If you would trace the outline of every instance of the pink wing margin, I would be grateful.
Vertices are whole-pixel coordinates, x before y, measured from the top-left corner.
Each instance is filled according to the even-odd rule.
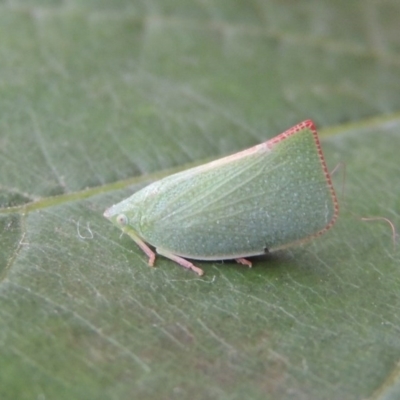
[[[322,229],[316,233],[298,242],[308,241],[309,239],[317,237],[323,234],[331,228],[335,223],[338,217],[339,211],[339,206],[335,191],[332,182],[330,174],[328,169],[326,163],[322,150],[319,138],[314,122],[311,120],[306,120],[299,123],[277,136],[271,139],[266,143],[269,148],[273,148],[275,144],[276,144],[301,131],[304,129],[308,129],[312,132],[317,151],[320,161],[331,195],[334,208],[334,212],[332,218],[328,224]]]

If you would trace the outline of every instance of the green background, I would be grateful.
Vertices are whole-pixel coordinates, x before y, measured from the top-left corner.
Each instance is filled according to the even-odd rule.
[[[135,1],[69,0],[17,0],[0,2],[0,399],[315,399],[398,399],[400,395],[400,249],[393,245],[392,227],[383,220],[364,222],[361,217],[384,217],[400,228],[400,3],[395,0],[227,0],[211,1],[157,0]],[[329,169],[343,162],[346,171],[334,175],[341,208],[340,219],[332,230],[313,242],[256,260],[251,270],[231,262],[197,262],[207,273],[201,278],[160,256],[153,270],[137,246],[102,217],[103,210],[151,182],[170,173],[255,145],[310,117],[317,123]]]

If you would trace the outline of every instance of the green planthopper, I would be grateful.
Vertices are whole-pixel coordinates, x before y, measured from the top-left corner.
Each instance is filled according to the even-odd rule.
[[[148,256],[150,265],[154,264],[156,252],[201,275],[203,271],[188,260],[219,260],[232,259],[251,266],[247,258],[287,247],[308,240],[325,232],[334,224],[338,214],[338,203],[314,124],[310,119],[300,123],[272,139],[245,150],[203,165],[172,175],[153,183],[105,211],[104,216],[129,235]]]

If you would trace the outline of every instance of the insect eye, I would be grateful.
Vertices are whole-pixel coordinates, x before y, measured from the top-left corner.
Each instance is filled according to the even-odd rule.
[[[127,224],[128,220],[126,216],[123,214],[119,214],[116,219],[117,223],[123,226]]]

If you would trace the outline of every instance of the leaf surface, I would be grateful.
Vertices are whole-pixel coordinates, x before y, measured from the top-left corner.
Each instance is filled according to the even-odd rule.
[[[398,31],[400,7],[397,1],[242,1],[186,2],[179,0],[147,1],[1,1],[0,26],[0,111],[0,398],[5,399],[188,399],[398,399],[399,387],[400,250],[394,245],[391,225],[384,220],[361,221],[363,217],[384,217],[400,228],[400,196],[398,150],[400,146],[400,38]],[[317,123],[329,168],[345,163],[345,182],[340,172],[333,176],[341,207],[339,222],[327,233],[316,241],[255,260],[252,270],[233,263],[198,263],[207,273],[200,278],[159,256],[153,270],[137,246],[102,217],[104,209],[162,176],[256,145],[309,117]]]

